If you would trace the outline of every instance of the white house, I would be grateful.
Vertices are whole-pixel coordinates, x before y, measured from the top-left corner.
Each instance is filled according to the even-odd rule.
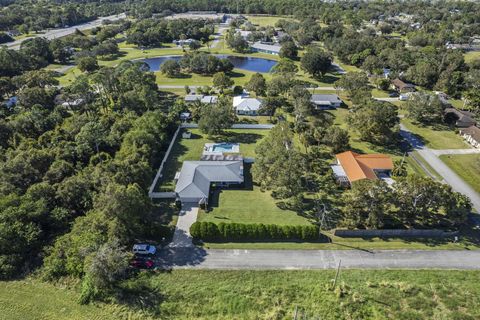
[[[480,148],[480,128],[477,127],[473,125],[467,128],[461,129],[460,130],[460,135],[470,144],[475,148]]]
[[[265,53],[269,54],[278,55],[280,51],[281,47],[279,44],[270,44],[259,42],[255,42],[255,43],[251,45],[251,47],[252,51],[257,52]]]
[[[237,115],[247,115],[254,116],[258,115],[258,112],[261,107],[262,103],[261,99],[247,97],[243,96],[235,96],[233,99],[233,106]]]
[[[333,109],[337,108],[341,106],[342,102],[338,95],[334,94],[313,94],[310,100],[314,106],[316,110],[324,110]]]

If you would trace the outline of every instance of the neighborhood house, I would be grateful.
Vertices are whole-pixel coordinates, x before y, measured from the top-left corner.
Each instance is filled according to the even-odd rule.
[[[474,147],[476,148],[480,148],[480,128],[479,128],[475,126],[470,126],[470,127],[463,129],[460,130],[460,135],[470,144]]]
[[[334,94],[313,94],[310,100],[317,110],[324,110],[333,109],[337,108],[341,106],[342,102],[338,95]]]
[[[185,102],[188,103],[192,103],[196,101],[207,104],[213,104],[217,103],[218,98],[217,96],[203,95],[199,95],[194,94],[190,95],[186,95],[184,99]]]
[[[176,176],[176,184],[175,191],[177,199],[183,203],[207,204],[211,185],[220,186],[240,185],[244,182],[243,167],[243,161],[238,160],[236,161],[185,161],[180,172]]]
[[[393,162],[390,156],[382,154],[359,154],[351,151],[347,151],[336,155],[336,163],[331,166],[338,183],[344,186],[349,186],[352,182],[364,179],[368,179],[372,180],[381,179],[390,184],[394,183],[390,176],[391,172],[393,169]]]
[[[254,116],[258,115],[260,109],[262,104],[262,102],[260,99],[247,97],[243,96],[235,96],[233,99],[233,108],[234,108],[237,115],[245,115]]]
[[[393,80],[392,81],[392,85],[393,89],[399,92],[411,92],[415,91],[415,86],[412,84],[403,82],[403,81],[397,78]]]
[[[455,124],[456,127],[462,128],[466,128],[477,125],[476,124],[476,120],[474,118],[474,113],[467,111],[459,110],[455,108],[447,108],[444,110],[445,122],[446,122],[450,124]]]
[[[280,45],[276,44],[269,44],[261,42],[255,42],[255,43],[251,45],[251,50],[255,52],[265,53],[269,54],[278,55],[280,51],[281,47]]]

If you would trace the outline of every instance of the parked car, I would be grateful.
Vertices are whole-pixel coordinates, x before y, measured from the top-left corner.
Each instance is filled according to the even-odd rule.
[[[393,92],[389,94],[389,97],[397,97],[400,95],[396,92]]]
[[[399,100],[402,101],[407,101],[409,99],[409,95],[405,94],[401,94],[399,97]]]
[[[155,264],[153,260],[149,258],[140,256],[135,256],[135,258],[131,261],[130,265],[135,268],[144,269],[149,269],[153,268]]]
[[[154,255],[156,252],[156,247],[152,245],[148,244],[134,244],[133,249],[133,253],[137,255]]]

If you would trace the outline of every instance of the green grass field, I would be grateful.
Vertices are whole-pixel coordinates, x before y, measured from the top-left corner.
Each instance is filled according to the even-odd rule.
[[[480,52],[478,51],[471,51],[466,53],[465,52],[464,58],[465,56],[465,61],[468,63],[474,61],[472,60],[480,59]]]
[[[245,168],[245,186],[240,189],[231,189],[215,190],[213,195],[209,200],[210,211],[208,212],[201,210],[199,214],[198,221],[208,221],[218,223],[244,223],[249,224],[256,223],[286,225],[308,225],[310,222],[293,211],[281,209],[276,205],[276,202],[268,191],[262,192],[258,186],[254,186],[251,179],[249,164]]]
[[[469,154],[465,155],[443,155],[439,158],[446,163],[450,168],[473,188],[480,193],[480,154]]]
[[[77,303],[78,292],[72,289],[65,289],[34,281],[0,282],[0,310],[2,318],[11,320],[22,319],[103,319],[178,319],[211,320],[292,319],[296,308],[299,316],[303,313],[309,319],[335,320],[352,319],[397,319],[401,320],[414,319],[471,320],[480,318],[480,289],[478,285],[479,271],[413,270],[354,270],[342,269],[339,275],[336,290],[329,290],[336,270],[286,271],[230,271],[178,270],[155,274],[145,274],[122,285],[130,295],[124,306],[99,304],[82,306]]]
[[[469,147],[458,134],[454,131],[445,126],[440,126],[436,128],[429,126],[422,126],[418,124],[414,124],[411,120],[403,118],[402,121],[406,128],[416,134],[423,139],[424,143],[429,147],[433,149],[460,149],[469,148]]]
[[[40,282],[36,280],[26,280],[20,281],[0,282],[0,318],[11,320],[25,320],[29,319],[42,320],[62,320],[66,319],[85,320],[89,320],[146,319],[142,313],[131,310],[124,306],[109,304],[78,305],[78,294],[75,290]]]
[[[246,18],[252,23],[261,27],[270,26],[275,26],[275,24],[278,20],[282,19],[289,20],[295,20],[289,17],[276,16],[260,15],[247,15]]]

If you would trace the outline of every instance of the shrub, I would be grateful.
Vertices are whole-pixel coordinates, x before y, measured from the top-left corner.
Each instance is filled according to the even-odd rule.
[[[264,240],[290,240],[313,241],[320,240],[320,234],[317,226],[312,225],[300,226],[288,226],[256,224],[223,223],[216,224],[212,222],[195,222],[190,229],[190,234],[195,238],[210,242],[221,241],[241,241]]]

